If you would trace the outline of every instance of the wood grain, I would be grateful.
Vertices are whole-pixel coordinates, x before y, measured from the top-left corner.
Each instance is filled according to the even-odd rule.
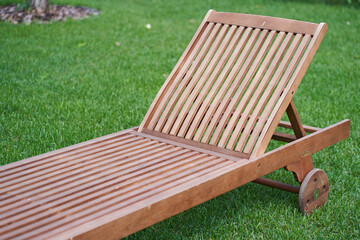
[[[190,183],[186,186],[182,186],[179,192],[175,193],[178,189],[173,189],[173,195],[168,198],[164,198],[156,200],[152,198],[147,200],[148,206],[139,204],[137,209],[120,218],[103,218],[84,227],[84,234],[77,230],[78,235],[73,239],[96,239],[103,235],[104,238],[113,239],[123,237],[183,211],[244,184],[254,180],[284,166],[289,163],[294,162],[300,156],[309,149],[313,153],[344,139],[349,136],[350,124],[348,119],[338,123],[286,145],[280,148],[267,153],[246,163],[235,163],[238,165],[230,165],[226,168],[213,172],[211,177],[205,181],[200,177],[196,183]],[[85,233],[85,229],[90,230]],[[77,231],[73,230],[74,234]]]
[[[329,191],[329,182],[328,178],[326,174],[323,170],[319,169],[312,169],[306,176],[300,188],[299,197],[299,205],[300,211],[304,213],[309,214],[315,209],[322,206],[326,203],[328,197]]]
[[[313,23],[306,22],[287,19],[273,17],[253,15],[249,14],[230,13],[224,12],[217,12],[213,11],[210,15],[208,19],[209,22],[219,22],[228,24],[232,24],[242,26],[272,30],[297,33],[314,35],[317,29],[318,25]]]
[[[164,107],[165,102],[160,100],[164,99],[163,98],[167,99],[172,91],[168,89],[173,85],[173,83],[176,76],[180,75],[179,72],[183,71],[188,68],[183,64],[190,64],[192,60],[188,60],[193,58],[197,51],[193,51],[195,47],[201,44],[202,40],[200,39],[201,37],[205,38],[206,34],[203,34],[208,24],[207,21],[208,18],[213,11],[214,10],[209,10],[196,32],[189,44],[186,48],[184,52],[181,56],[174,68],[161,88],[153,101],[146,114],[138,130],[141,132],[144,127],[148,127],[148,128],[152,129],[156,123],[156,121],[161,113],[160,112]],[[149,125],[151,121],[151,125]]]

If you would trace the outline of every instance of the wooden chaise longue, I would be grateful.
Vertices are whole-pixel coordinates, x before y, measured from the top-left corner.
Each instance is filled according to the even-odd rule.
[[[183,54],[154,100],[140,126],[9,164],[0,167],[0,239],[119,239],[252,181],[299,194],[300,211],[308,212],[326,202],[330,185],[326,175],[321,169],[313,169],[312,154],[349,137],[350,121],[345,120],[323,129],[302,125],[292,99],[327,29],[327,25],[323,23],[317,24],[271,17],[232,13],[224,13],[211,10],[206,16]],[[301,186],[293,186],[261,177],[283,167],[294,173]],[[287,142],[280,147],[265,153],[270,139]],[[293,129],[294,135],[277,132],[278,127]],[[288,116],[289,122],[280,121],[285,112]]]

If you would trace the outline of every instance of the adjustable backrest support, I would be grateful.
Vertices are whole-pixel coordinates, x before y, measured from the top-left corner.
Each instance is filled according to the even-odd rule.
[[[187,48],[161,89],[149,109],[139,129],[140,133],[144,129],[164,133],[248,154],[254,157],[264,153],[272,135],[286,110],[318,47],[326,31],[327,27],[325,23],[317,24],[271,17],[267,17],[244,14],[214,12],[212,9],[206,16]]]

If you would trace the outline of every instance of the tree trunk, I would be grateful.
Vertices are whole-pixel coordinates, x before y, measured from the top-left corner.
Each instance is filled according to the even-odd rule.
[[[31,8],[36,9],[36,10],[38,13],[47,12],[49,8],[49,0],[31,0]]]

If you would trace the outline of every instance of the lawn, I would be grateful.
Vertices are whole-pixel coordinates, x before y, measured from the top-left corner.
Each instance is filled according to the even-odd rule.
[[[319,23],[327,22],[329,29],[295,97],[295,101],[303,123],[314,126],[325,127],[346,118],[352,119],[351,138],[314,155],[314,166],[327,172],[330,182],[330,194],[326,206],[314,212],[310,217],[306,217],[298,211],[297,195],[250,183],[130,236],[129,239],[230,239],[234,238],[267,239],[287,238],[292,239],[345,239],[360,237],[360,31],[360,8],[325,3],[325,1],[297,1],[293,0],[251,1],[195,1],[171,0],[137,1],[53,0],[58,4],[84,5],[102,10],[100,15],[79,21],[72,20],[48,24],[16,25],[0,22],[0,165],[4,164],[139,125],[153,99],[193,35],[208,9],[275,16]],[[280,170],[268,176],[273,179],[295,184],[291,173]],[[0,5],[10,4],[9,0],[0,0]],[[151,24],[151,29],[146,28],[146,24]]]

